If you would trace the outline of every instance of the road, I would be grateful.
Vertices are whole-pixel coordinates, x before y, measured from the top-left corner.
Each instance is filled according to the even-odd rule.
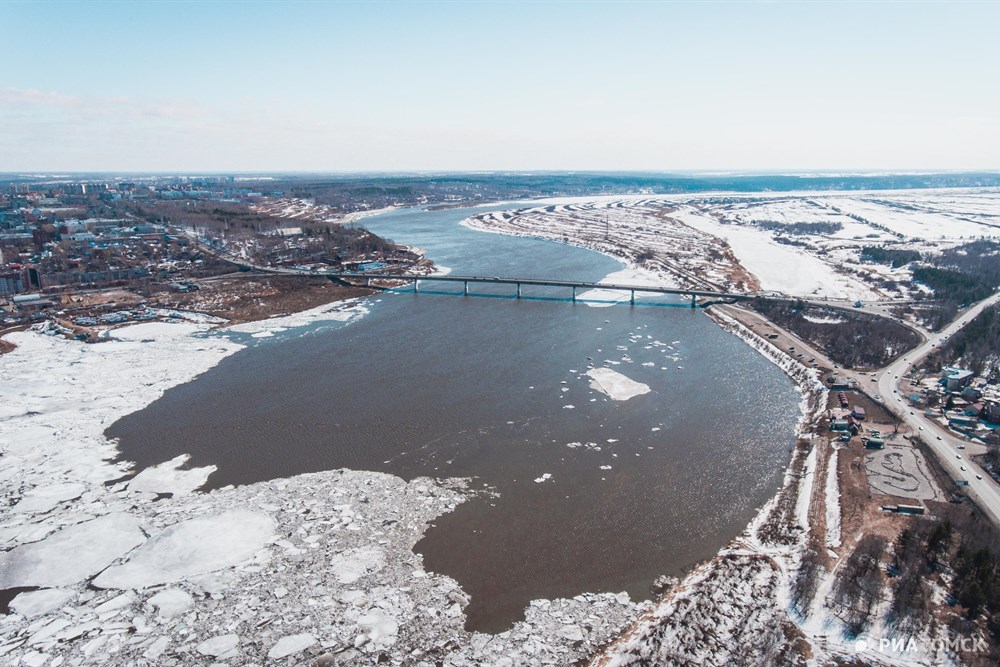
[[[970,444],[937,422],[925,417],[920,409],[911,410],[905,394],[900,387],[900,381],[928,354],[943,341],[953,335],[989,306],[1000,302],[1000,292],[964,311],[952,324],[940,332],[934,333],[920,346],[875,374],[876,383],[871,383],[871,375],[866,386],[876,385],[883,401],[889,407],[923,439],[937,456],[944,469],[955,479],[966,479],[970,485],[965,489],[995,523],[1000,524],[1000,487],[987,475],[982,473],[977,465],[969,460]],[[980,447],[976,447],[973,452],[982,451]]]

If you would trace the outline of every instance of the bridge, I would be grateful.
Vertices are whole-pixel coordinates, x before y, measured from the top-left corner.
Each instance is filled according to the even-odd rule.
[[[351,280],[364,280],[365,286],[370,286],[373,280],[384,280],[413,282],[414,291],[419,292],[420,282],[463,283],[463,294],[469,295],[469,284],[495,284],[514,285],[516,289],[515,298],[521,298],[523,286],[563,287],[571,289],[571,299],[575,302],[577,298],[577,290],[589,290],[593,289],[630,292],[630,303],[634,303],[636,293],[668,294],[690,296],[693,308],[698,297],[738,300],[743,300],[755,298],[753,294],[722,292],[718,291],[625,284],[528,278],[442,275],[404,275],[368,272],[317,272],[310,275],[323,276],[344,281]]]

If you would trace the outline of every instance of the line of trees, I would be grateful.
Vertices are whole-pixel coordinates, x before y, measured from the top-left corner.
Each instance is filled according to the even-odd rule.
[[[758,228],[771,231],[778,231],[795,235],[829,235],[840,231],[843,227],[842,223],[838,222],[824,222],[826,221],[783,223],[778,221],[768,220],[759,220],[754,223]]]

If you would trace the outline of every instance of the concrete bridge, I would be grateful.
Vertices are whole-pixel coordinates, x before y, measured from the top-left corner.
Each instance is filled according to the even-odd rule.
[[[697,297],[739,300],[753,299],[756,295],[705,290],[595,282],[507,277],[436,275],[419,276],[366,272],[317,272],[310,275],[323,276],[342,281],[363,280],[366,286],[370,286],[373,280],[387,280],[413,282],[414,290],[419,292],[420,282],[463,283],[463,294],[469,294],[469,284],[507,284],[516,286],[516,298],[522,297],[522,286],[562,287],[571,289],[571,298],[575,303],[577,296],[577,290],[589,290],[594,289],[630,292],[630,303],[634,303],[636,293],[670,294],[690,296],[692,307],[695,307]]]

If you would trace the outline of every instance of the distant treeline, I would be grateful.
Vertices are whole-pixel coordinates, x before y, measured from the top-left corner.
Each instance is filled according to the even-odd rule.
[[[933,174],[913,175],[771,175],[753,174],[717,175],[653,173],[563,172],[539,172],[529,173],[496,172],[476,173],[335,175],[299,175],[282,177],[261,183],[269,190],[281,190],[294,196],[310,198],[344,212],[349,212],[393,205],[441,205],[524,199],[553,196],[578,196],[647,193],[652,195],[709,192],[785,192],[799,190],[837,191],[848,190],[1000,186],[1000,173]]]
[[[507,172],[465,173],[461,172],[357,174],[269,174],[259,182],[241,175],[241,183],[246,187],[275,190],[287,185],[331,184],[340,187],[362,188],[368,186],[422,190],[430,184],[452,187],[484,189],[499,187],[524,190],[542,194],[553,194],[568,189],[587,189],[589,194],[604,191],[649,192],[653,193],[722,191],[749,192],[808,190],[879,190],[957,187],[1000,187],[1000,172],[937,173],[917,174],[772,174],[750,173],[716,174],[649,172],[540,172],[527,173]],[[121,174],[78,173],[59,176],[59,182],[112,181],[121,180]],[[55,183],[52,177],[42,175],[0,174],[0,185],[32,183]]]
[[[782,223],[778,221],[766,220],[754,221],[754,223],[757,227],[765,230],[785,232],[785,233],[799,235],[829,235],[840,231],[843,227],[842,223],[838,222],[806,222]]]

